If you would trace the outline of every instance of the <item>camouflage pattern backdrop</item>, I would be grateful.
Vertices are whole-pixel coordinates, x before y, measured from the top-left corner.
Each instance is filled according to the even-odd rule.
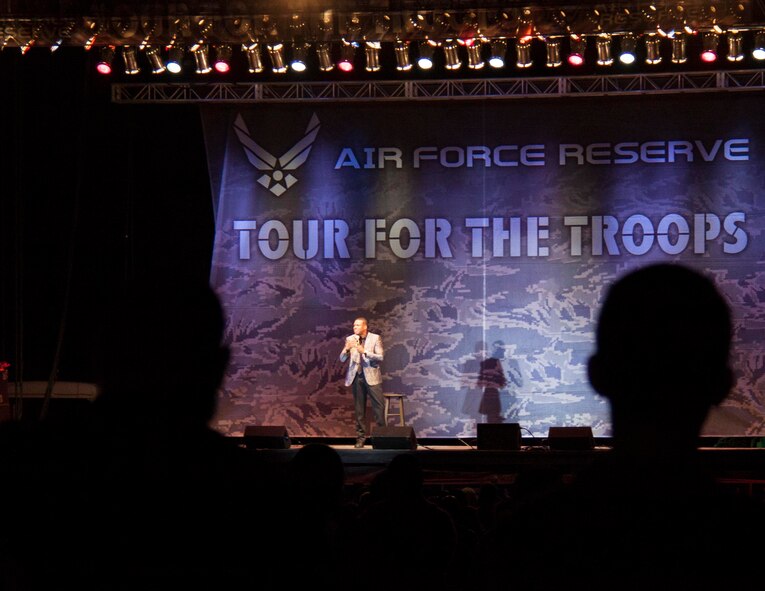
[[[737,385],[726,403],[709,417],[704,434],[720,436],[765,435],[762,329],[765,318],[765,270],[763,266],[763,205],[765,189],[765,121],[759,93],[743,93],[559,99],[358,103],[346,102],[210,106],[203,113],[217,224],[211,279],[227,311],[232,360],[221,395],[216,427],[225,434],[241,435],[247,425],[285,425],[292,436],[354,436],[351,392],[343,386],[345,366],[337,359],[356,316],[365,316],[385,345],[384,391],[405,394],[407,420],[418,437],[475,437],[477,422],[519,422],[527,435],[546,436],[549,426],[591,425],[596,436],[610,436],[609,405],[587,383],[586,362],[593,345],[594,325],[605,287],[624,272],[654,261],[676,261],[711,272],[734,309]]]

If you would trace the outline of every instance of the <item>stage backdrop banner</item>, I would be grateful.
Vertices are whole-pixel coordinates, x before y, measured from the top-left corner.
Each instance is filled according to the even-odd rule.
[[[735,387],[728,400],[708,418],[706,436],[765,436],[762,343],[765,300],[763,265],[763,195],[765,184],[765,118],[759,93],[516,100],[349,103],[241,104],[203,106],[203,118],[215,204],[216,228],[211,280],[227,312],[227,337],[233,352],[215,424],[224,434],[241,435],[247,425],[285,425],[291,436],[354,436],[351,392],[344,385],[345,366],[338,359],[355,317],[366,316],[371,331],[382,335],[384,391],[404,394],[407,420],[419,438],[476,436],[476,423],[517,422],[535,436],[545,437],[550,426],[591,426],[596,437],[611,435],[608,403],[587,384],[586,362],[593,349],[594,327],[605,288],[623,273],[656,261],[685,263],[712,274],[735,313]]]

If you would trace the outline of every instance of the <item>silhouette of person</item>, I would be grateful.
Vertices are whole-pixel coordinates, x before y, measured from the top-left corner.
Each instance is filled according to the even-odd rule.
[[[269,586],[269,553],[274,550],[268,540],[278,520],[269,505],[277,478],[255,454],[238,446],[208,426],[216,410],[217,395],[229,360],[229,348],[223,343],[224,315],[219,299],[205,280],[165,277],[134,283],[120,300],[104,331],[101,391],[94,404],[98,427],[108,432],[105,440],[110,468],[98,474],[111,488],[103,498],[111,505],[118,499],[128,508],[110,515],[122,530],[116,538],[125,556],[140,547],[140,555],[126,568],[119,559],[118,566],[134,575],[137,585],[213,584],[218,587],[251,583]],[[245,536],[236,536],[226,529],[233,527]],[[168,556],[168,548],[174,548],[173,557]]]
[[[448,588],[450,570],[453,566],[454,554],[457,548],[457,533],[454,521],[448,512],[426,497],[423,490],[424,478],[422,467],[415,454],[403,453],[395,456],[382,472],[378,473],[373,483],[374,499],[359,516],[359,538],[364,541],[364,548],[357,548],[352,562],[360,577],[368,566],[370,555],[376,564],[394,565],[399,577],[409,589],[434,590]],[[391,581],[385,577],[375,576],[365,582],[366,588],[376,591],[390,589]]]
[[[291,555],[297,558],[296,568],[286,569],[282,576],[285,589],[318,588],[349,589],[358,587],[358,581],[348,576],[349,570],[346,563],[348,555],[357,544],[355,507],[347,502],[345,496],[345,470],[339,453],[328,445],[320,443],[309,443],[300,448],[287,465],[287,472],[283,526],[285,535],[284,544],[292,544]]]
[[[14,474],[18,492],[31,494],[21,498],[19,511],[31,517],[15,524],[17,554],[13,557],[14,581],[17,589],[74,588],[100,590],[162,589],[184,587],[231,588],[274,588],[271,550],[267,541],[278,521],[267,495],[273,482],[260,458],[209,427],[228,359],[228,349],[222,342],[224,321],[220,303],[206,281],[174,277],[153,277],[130,284],[108,313],[98,347],[100,373],[99,394],[86,417],[41,425],[31,436],[17,439],[18,456],[27,463]]]
[[[723,401],[734,383],[729,362],[732,326],[729,308],[713,282],[703,274],[677,264],[655,264],[626,274],[609,288],[598,319],[595,351],[587,365],[592,387],[610,402],[613,428],[613,448],[575,476],[573,481],[533,500],[487,536],[488,589],[502,589],[504,575],[511,572],[520,589],[549,589],[561,585],[594,589],[702,589],[754,582],[759,576],[752,533],[763,531],[762,503],[733,495],[717,484],[701,460],[697,439],[708,411]]]

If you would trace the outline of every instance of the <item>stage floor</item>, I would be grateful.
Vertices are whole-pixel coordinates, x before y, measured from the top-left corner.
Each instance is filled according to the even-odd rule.
[[[513,484],[521,473],[565,475],[572,473],[588,465],[601,454],[610,454],[611,447],[596,439],[594,447],[590,449],[554,450],[537,442],[522,441],[520,450],[492,450],[478,449],[473,440],[436,440],[418,439],[414,449],[379,449],[368,443],[362,448],[355,448],[352,440],[339,440],[316,438],[299,438],[292,441],[287,449],[252,449],[267,461],[285,465],[305,444],[320,443],[328,445],[337,451],[344,465],[348,484],[366,484],[397,455],[403,453],[416,454],[423,467],[426,485],[452,485],[479,486],[484,483]],[[765,448],[716,447],[699,445],[700,457],[714,475],[721,481],[753,490],[753,487],[765,488]]]

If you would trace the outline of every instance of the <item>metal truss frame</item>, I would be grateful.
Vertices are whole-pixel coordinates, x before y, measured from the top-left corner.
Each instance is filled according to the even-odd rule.
[[[765,70],[724,71],[564,77],[508,78],[465,80],[356,81],[190,83],[116,83],[112,85],[111,102],[125,104],[168,103],[278,103],[311,102],[466,100],[590,96],[616,96],[620,95],[754,91],[765,89]]]

